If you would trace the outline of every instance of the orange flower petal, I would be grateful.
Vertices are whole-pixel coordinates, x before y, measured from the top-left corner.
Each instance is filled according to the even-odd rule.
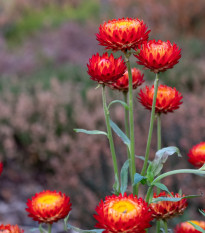
[[[174,230],[174,233],[201,233],[193,227],[189,222],[184,222],[179,224],[178,224]],[[201,228],[205,230],[205,221],[190,221],[197,225],[201,227]]]
[[[155,110],[156,113],[163,113],[172,112],[177,109],[179,108],[179,107],[182,103],[182,98],[183,98],[180,92],[179,92],[174,88],[169,87],[165,85],[159,85],[157,95]],[[146,87],[140,90],[138,100],[139,98],[139,102],[146,108],[150,110],[152,109],[152,105],[154,93],[154,86],[150,87],[146,86]]]
[[[11,225],[9,224],[5,225],[1,224],[0,227],[0,232],[5,233],[22,233],[25,231],[21,229],[20,229],[18,225]]]
[[[99,27],[99,32],[96,36],[98,41],[99,41],[99,44],[106,47],[106,49],[112,49],[113,51],[117,51],[119,50],[124,51],[128,50],[132,48],[135,48],[142,44],[143,42],[148,40],[148,36],[151,30],[147,31],[147,27],[144,23],[144,22],[136,18],[132,19],[133,18],[122,18],[122,19],[115,20],[117,19],[110,20]]]
[[[31,199],[28,199],[27,204],[28,208],[25,210],[30,214],[27,216],[32,217],[34,221],[38,221],[40,223],[52,223],[64,218],[67,216],[71,209],[71,207],[70,198],[64,194],[60,193],[62,192],[51,191],[47,190],[49,191],[44,191],[37,194],[30,200]]]
[[[151,40],[143,43],[140,50],[139,54],[135,55],[136,59],[137,57],[138,59],[137,63],[144,66],[149,69],[155,73],[166,71],[166,70],[171,68],[178,63],[180,58],[181,58],[181,51],[174,42],[173,46],[170,41],[164,42],[160,40],[156,42],[155,40]]]
[[[127,196],[125,192],[124,197],[120,194],[119,196],[115,195],[109,196],[106,197],[104,203],[102,200],[96,208],[97,215],[93,215],[98,222],[94,227],[105,229],[104,233],[117,233],[121,232],[138,233],[144,233],[146,228],[151,226],[149,222],[152,220],[152,214],[146,202],[141,198],[138,199],[136,196],[131,195]]]
[[[189,159],[188,161],[192,164],[197,167],[202,167],[205,162],[205,142],[202,142],[192,147],[192,149],[190,150],[188,155]]]
[[[150,207],[153,212],[153,217],[159,220],[159,219],[163,219],[163,220],[174,217],[174,216],[183,214],[183,213],[186,208],[188,204],[186,199],[183,199],[177,202],[165,201],[160,201],[156,203],[152,203],[151,202]],[[171,197],[170,195],[165,193],[166,192],[161,192],[158,196],[155,192],[153,196],[154,198],[163,197]],[[181,195],[172,193],[173,197],[177,198],[182,196]]]

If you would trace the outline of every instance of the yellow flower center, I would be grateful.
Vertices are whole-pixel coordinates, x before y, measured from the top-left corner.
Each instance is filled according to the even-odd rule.
[[[106,26],[107,29],[110,30],[110,33],[109,32],[108,30],[107,33],[108,33],[111,35],[114,30],[118,30],[121,29],[122,31],[126,31],[125,30],[134,28],[136,29],[139,25],[140,23],[137,21],[131,20],[133,21],[128,21],[124,20],[126,21],[120,21],[116,22],[116,21],[108,23]]]
[[[57,202],[61,199],[61,196],[57,195],[53,195],[50,194],[46,195],[45,195],[38,198],[37,203],[42,204],[49,205],[53,204]]]
[[[116,211],[117,212],[126,214],[127,213],[131,212],[136,209],[136,205],[130,201],[128,200],[122,200],[117,202],[116,202],[112,205],[112,209]]]
[[[204,153],[205,155],[205,143],[203,144],[202,144],[196,148],[197,153]]]
[[[154,57],[157,57],[158,53],[159,54],[162,56],[167,52],[168,46],[165,42],[162,42],[162,44],[151,44],[150,49],[151,49],[151,53],[152,53]]]

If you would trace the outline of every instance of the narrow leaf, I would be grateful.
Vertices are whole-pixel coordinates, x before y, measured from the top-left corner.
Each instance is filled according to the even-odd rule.
[[[178,198],[172,197],[162,197],[154,198],[152,199],[152,203],[155,203],[161,201],[166,201],[177,202],[183,199],[189,199],[197,197],[201,197],[201,195],[187,195],[189,196],[179,197]]]
[[[205,171],[205,164],[202,164],[204,165],[200,168],[199,169],[199,170],[204,171]]]
[[[205,216],[205,212],[204,211],[199,209],[199,212],[204,216]]]
[[[74,129],[75,132],[79,133],[83,133],[93,135],[101,135],[99,134],[106,135],[107,137],[107,133],[103,131],[96,130],[92,130],[78,129]]]
[[[115,176],[115,183],[113,184],[113,188],[114,194],[119,195],[120,191],[120,185],[116,174]]]
[[[205,230],[198,225],[192,222],[193,221],[188,221],[194,228],[200,232],[205,233]]]
[[[166,186],[164,184],[160,183],[155,183],[154,185],[162,190],[167,192],[167,194],[168,192],[170,196],[173,197],[173,196]]]
[[[128,172],[129,164],[129,160],[127,160],[123,165],[122,167],[120,177],[121,175],[121,186],[120,190],[122,195],[122,197],[127,189],[128,181]]]
[[[123,101],[119,100],[115,100],[113,101],[108,105],[108,110],[110,108],[112,104],[118,103],[122,104],[125,109],[128,110],[129,108],[129,106],[127,105],[128,104]]]
[[[135,157],[141,159],[143,162],[145,159],[145,157],[143,156],[135,155]],[[150,162],[152,161],[148,160],[148,164],[152,163]]]
[[[146,179],[146,177],[142,176],[138,173],[135,173],[134,178],[134,184],[132,185],[135,185],[139,183],[140,182],[143,184],[147,183],[146,182],[147,177]]]
[[[122,140],[128,147],[129,149],[130,147],[130,141],[129,139],[119,127],[110,119],[110,125],[114,131]]]
[[[71,229],[79,233],[101,233],[105,230],[103,229],[99,229],[87,230],[83,230],[79,228],[73,226],[69,224],[67,226],[68,229]]]

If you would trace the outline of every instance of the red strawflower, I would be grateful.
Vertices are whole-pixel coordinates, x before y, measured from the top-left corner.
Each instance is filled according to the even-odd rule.
[[[166,71],[166,70],[171,68],[178,63],[180,58],[181,58],[181,51],[175,43],[171,44],[170,41],[164,42],[160,40],[156,42],[155,40],[151,40],[143,43],[140,50],[139,54],[135,55],[135,56],[140,61],[137,61],[138,64],[143,65],[155,73]]]
[[[48,223],[52,224],[52,223],[64,218],[67,216],[71,209],[71,207],[70,198],[64,194],[60,193],[62,192],[51,191],[47,190],[49,191],[44,191],[39,193],[32,197],[32,200],[28,199],[27,204],[28,208],[25,210],[30,214],[27,216],[32,217],[34,221],[38,221],[40,223]]]
[[[182,101],[181,101],[183,97],[180,92],[179,92],[174,88],[164,85],[159,85],[157,95],[155,110],[155,113],[163,113],[172,112],[177,109],[179,108],[179,107],[182,103]],[[150,87],[146,86],[146,87],[140,90],[138,100],[139,98],[139,101],[145,108],[150,110],[152,109],[152,105],[154,93],[154,86]]]
[[[184,222],[179,224],[178,224],[174,230],[174,233],[200,233],[200,231],[196,230],[197,229],[188,222]],[[189,221],[199,226],[203,229],[205,230],[205,221]]]
[[[197,167],[202,167],[205,162],[205,142],[202,142],[198,144],[192,147],[192,148],[189,152],[188,157],[189,155],[189,159],[188,161],[192,164]]]
[[[110,20],[99,27],[99,32],[96,36],[98,41],[100,45],[105,46],[106,46],[106,49],[111,49],[114,51],[119,51],[117,50],[125,51],[130,49],[135,48],[142,44],[143,42],[148,40],[148,36],[151,30],[147,31],[147,27],[142,20],[140,20],[136,18],[132,19],[133,18],[122,18],[122,19],[115,20],[117,19]]]
[[[3,233],[23,233],[24,231],[25,230],[20,229],[18,225],[11,225],[9,224],[5,225],[1,224],[0,227],[0,232]]]
[[[138,198],[132,194],[127,197],[126,192],[123,197],[121,194],[119,196],[115,195],[109,196],[106,197],[104,203],[102,200],[96,208],[97,214],[93,217],[99,222],[94,226],[98,228],[105,229],[103,233],[117,233],[122,232],[127,233],[125,232],[134,233],[144,233],[146,228],[148,228],[151,226],[149,222],[152,220],[152,214],[147,204],[142,198]]]
[[[165,201],[160,201],[156,203],[152,203],[150,204],[150,208],[153,212],[153,217],[159,220],[159,219],[163,219],[163,220],[174,217],[177,215],[179,215],[183,214],[183,213],[186,208],[188,204],[186,199],[183,199],[177,202]],[[162,192],[158,195],[155,193],[154,192],[153,198],[164,197],[171,197],[170,195],[165,193],[166,192]],[[182,197],[182,196],[177,193],[178,194],[175,194],[172,192],[173,197],[177,198]]]
[[[117,81],[110,85],[110,86],[112,89],[116,89],[120,91],[127,92],[129,87],[129,82],[128,71],[126,71],[123,76],[118,79]],[[143,78],[144,76],[145,75],[141,73],[139,69],[134,68],[130,71],[132,71],[132,83],[133,89],[135,89],[139,86],[144,82]]]
[[[3,170],[3,164],[4,163],[0,162],[0,176]]]
[[[88,69],[88,73],[91,77],[91,79],[100,83],[101,84],[110,84],[114,82],[123,75],[126,69],[126,66],[122,58],[122,57],[115,59],[112,53],[109,57],[108,54],[109,53],[106,53],[101,56],[97,53],[95,56],[94,54],[90,60],[89,58],[89,64],[87,64]]]

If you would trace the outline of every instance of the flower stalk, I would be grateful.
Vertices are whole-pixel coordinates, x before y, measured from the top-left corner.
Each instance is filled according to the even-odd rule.
[[[132,75],[130,63],[129,59],[130,55],[130,54],[126,52],[125,55],[125,61],[127,66],[129,81],[129,118],[129,123],[130,141],[130,159],[131,175],[131,179],[132,185],[134,181],[134,176],[136,172],[135,161],[135,146],[134,129],[134,122],[133,105],[133,92],[132,79]],[[136,184],[135,186],[134,184],[133,187],[133,195],[135,195],[138,193]]]
[[[52,224],[48,224],[48,233],[51,233],[52,228]]]
[[[102,88],[102,92],[103,106],[105,118],[107,130],[107,136],[109,141],[111,154],[113,162],[114,173],[115,175],[115,180],[116,184],[118,184],[117,190],[119,193],[119,175],[117,161],[115,150],[112,134],[110,123],[110,117],[109,112],[106,101],[105,86],[103,83]]]
[[[144,176],[147,168],[147,165],[149,157],[150,148],[152,136],[154,122],[155,114],[155,108],[157,95],[158,87],[159,80],[158,73],[156,73],[156,76],[154,84],[154,93],[152,106],[151,115],[149,130],[147,143],[145,155],[145,159],[141,174],[143,176]]]

